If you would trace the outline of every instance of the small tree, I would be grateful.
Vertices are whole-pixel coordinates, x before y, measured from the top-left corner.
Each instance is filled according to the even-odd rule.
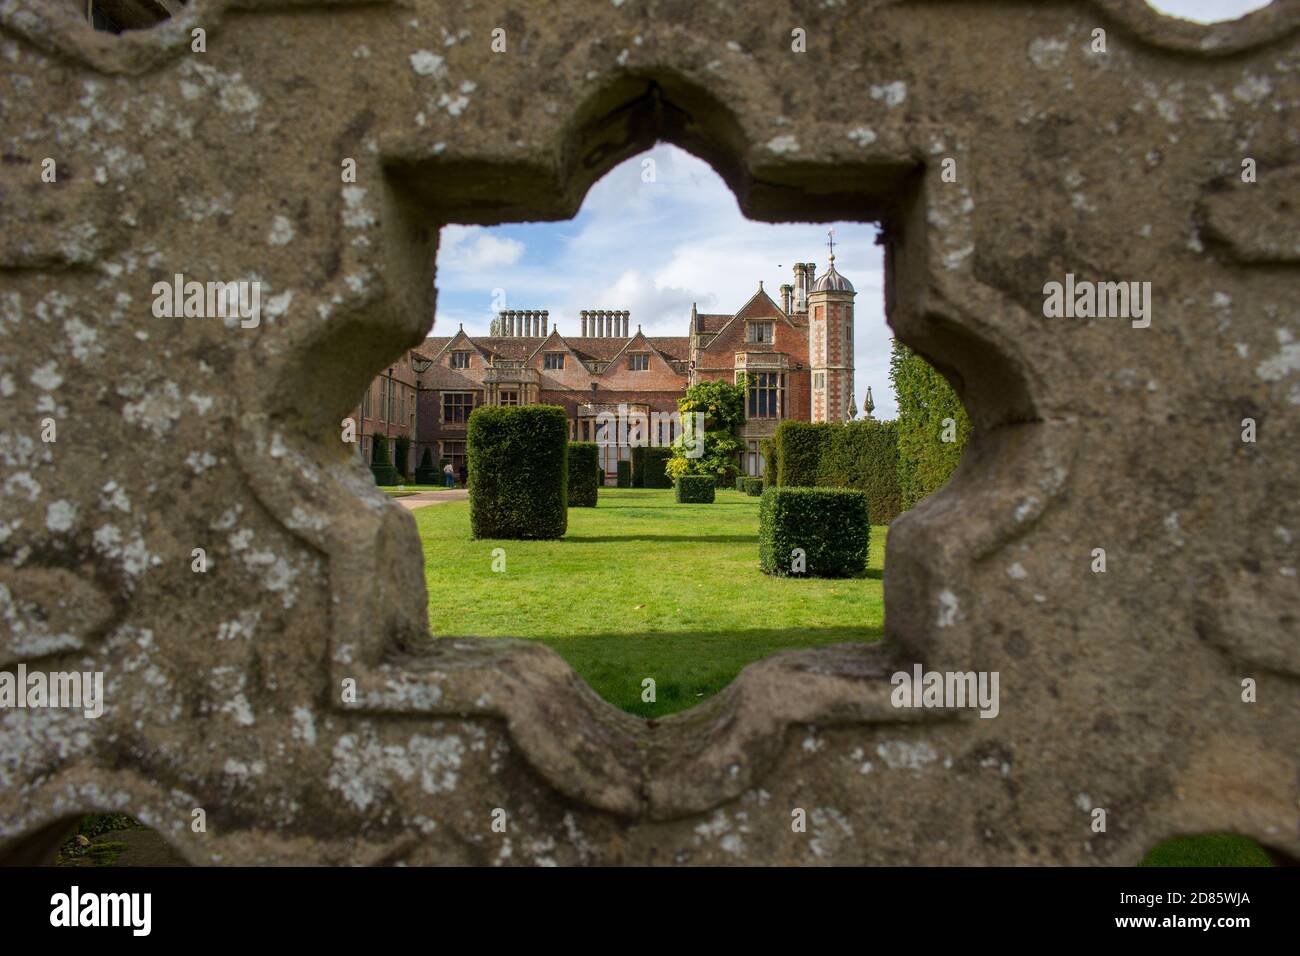
[[[667,475],[674,481],[685,475],[710,475],[720,484],[730,485],[740,470],[738,462],[743,446],[737,434],[744,422],[745,380],[741,375],[741,380],[734,385],[723,380],[702,381],[690,387],[678,403],[684,429],[692,428],[693,417],[697,412],[704,415],[704,436],[689,432],[674,442],[672,459],[667,463]],[[687,457],[686,436],[693,442],[703,441],[702,454]]]

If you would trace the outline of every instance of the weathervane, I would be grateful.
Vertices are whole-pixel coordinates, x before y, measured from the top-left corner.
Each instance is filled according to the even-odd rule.
[[[829,261],[834,262],[834,239],[833,237],[834,231],[832,226],[828,231]]]

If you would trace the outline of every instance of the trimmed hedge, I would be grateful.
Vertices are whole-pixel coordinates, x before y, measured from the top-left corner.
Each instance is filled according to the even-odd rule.
[[[568,507],[597,507],[598,487],[603,481],[603,473],[599,461],[599,446],[593,442],[569,442],[568,447]]]
[[[384,486],[396,485],[400,479],[398,473],[389,460],[388,443],[385,436],[377,433],[373,436],[372,457],[370,468],[373,477],[377,485]]]
[[[853,489],[809,488],[778,488],[763,491],[760,506],[760,566],[765,573],[782,576],[841,577],[861,575],[866,570],[870,531],[869,505],[867,493]],[[803,552],[803,571],[795,568],[796,548]]]
[[[425,447],[415,474],[416,484],[440,484],[442,477],[437,469],[433,467],[431,448]]]
[[[632,487],[632,463],[628,460],[619,460],[617,463],[617,468],[616,487],[623,488],[628,488]]]
[[[898,424],[892,421],[859,420],[847,423],[816,423],[785,421],[779,425],[773,440],[774,452],[777,458],[777,487],[817,487],[858,489],[867,493],[872,524],[887,524],[903,510],[899,479]]]
[[[634,460],[639,450],[642,463],[642,482],[639,487],[652,488],[667,488],[672,487],[672,482],[667,476],[665,469],[667,462],[672,456],[672,451],[670,447],[650,446],[633,448]],[[638,487],[635,482],[636,467],[634,464],[634,487]]]
[[[563,409],[555,406],[529,405],[525,406],[480,406],[471,413],[467,428],[467,466],[473,478],[469,488],[471,528],[473,538],[518,539],[555,539],[563,536],[567,528],[568,478],[568,421]]]
[[[401,435],[394,440],[394,454],[393,461],[394,467],[400,476],[404,477],[408,474],[409,454],[411,443],[409,436]]]
[[[836,428],[824,449],[818,468],[817,487],[853,488],[867,493],[872,524],[886,525],[903,510],[899,478],[898,424],[894,421],[857,420]]]
[[[741,492],[745,492],[745,484],[748,477],[742,474],[736,477],[734,486],[736,491]]]
[[[762,495],[764,488],[764,483],[762,478],[756,477],[746,477],[744,480],[744,490],[747,495],[756,497]]]
[[[972,426],[960,399],[945,378],[922,358],[895,339],[890,358],[890,376],[898,402],[898,441],[899,457],[898,480],[902,508],[909,508],[945,484],[961,459]],[[955,442],[944,442],[944,419],[952,419]]]
[[[677,503],[711,503],[715,502],[716,482],[712,475],[682,475],[674,484],[674,498]]]
[[[816,487],[819,463],[825,446],[830,441],[832,430],[840,426],[830,423],[816,423],[787,420],[780,423],[773,437],[773,442],[777,445],[778,471],[776,483],[778,487]]]

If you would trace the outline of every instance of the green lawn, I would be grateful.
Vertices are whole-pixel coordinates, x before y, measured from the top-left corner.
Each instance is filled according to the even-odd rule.
[[[431,630],[436,636],[510,636],[540,640],[555,650],[603,697],[626,711],[653,718],[692,707],[733,680],[744,666],[780,649],[880,638],[883,633],[882,569],[886,528],[873,527],[867,576],[850,580],[784,579],[765,576],[758,570],[758,499],[720,489],[714,505],[677,505],[670,490],[605,488],[601,488],[598,508],[570,508],[568,535],[557,542],[471,540],[467,501],[450,502],[413,511],[423,544]],[[1227,834],[1174,838],[1151,849],[1142,866],[1267,866],[1271,863],[1254,840]],[[641,702],[641,681],[648,676],[656,680],[657,702]],[[492,571],[493,549],[505,550],[505,572]]]
[[[1232,834],[1207,834],[1203,835],[1177,837],[1164,841],[1150,851],[1140,865],[1146,867],[1272,867],[1272,862],[1260,845],[1248,837]]]
[[[758,499],[722,489],[713,505],[678,505],[669,490],[601,488],[598,508],[570,508],[568,533],[562,540],[542,542],[471,540],[467,500],[436,505],[413,511],[423,541],[431,627],[434,635],[512,636],[539,640],[556,650],[600,694],[620,708],[642,716],[661,716],[693,706],[731,682],[744,666],[780,649],[879,639],[883,633],[882,576],[885,528],[873,526],[869,568],[864,578],[834,580],[773,578],[758,570]],[[656,680],[656,703],[641,702],[641,682],[647,676]],[[492,571],[494,548],[505,549],[506,572]]]

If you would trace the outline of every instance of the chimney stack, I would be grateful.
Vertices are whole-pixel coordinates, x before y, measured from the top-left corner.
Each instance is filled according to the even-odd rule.
[[[784,284],[780,286],[782,309],[789,315],[792,307],[792,300],[793,286],[790,284]]]
[[[796,312],[806,312],[808,308],[808,295],[811,293],[815,274],[815,263],[795,263],[794,267],[795,275],[794,301],[793,307]]]
[[[622,314],[623,316],[623,336],[626,337],[629,335],[630,316],[630,311],[624,310]]]

